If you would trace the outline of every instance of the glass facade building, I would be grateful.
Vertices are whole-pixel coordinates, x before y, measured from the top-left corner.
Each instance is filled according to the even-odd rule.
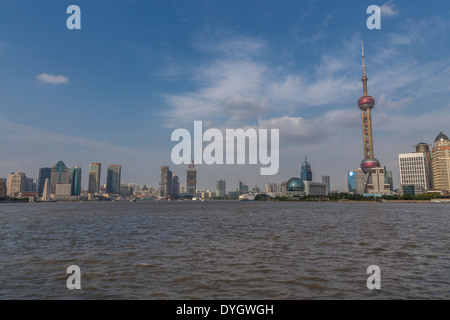
[[[357,189],[356,188],[356,171],[352,171],[348,172],[348,192],[351,193],[356,193]]]
[[[101,166],[101,163],[91,163],[89,169],[88,192],[88,193],[93,194],[98,194],[100,189]]]
[[[120,192],[121,171],[121,166],[119,165],[109,165],[107,169],[106,193],[111,194],[119,194]]]
[[[50,194],[55,194],[56,192],[56,185],[59,184],[66,184],[68,183],[69,175],[69,171],[64,162],[60,161],[55,164],[55,166],[51,168],[50,190]]]
[[[74,196],[80,196],[81,192],[81,182],[82,172],[81,167],[75,167],[70,169],[69,170],[69,184],[71,184],[71,195]]]
[[[47,179],[51,180],[51,168],[46,168],[40,168],[39,170],[39,174],[37,184],[37,191],[40,197],[42,197],[44,189],[45,181]]]
[[[306,181],[312,181],[312,174],[311,165],[307,160],[305,156],[305,160],[302,165],[301,170],[301,180]]]

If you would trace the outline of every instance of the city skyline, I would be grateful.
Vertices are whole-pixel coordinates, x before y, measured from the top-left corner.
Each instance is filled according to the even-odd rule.
[[[77,1],[82,11],[82,30],[69,32],[65,26],[67,2],[30,3],[25,6],[9,3],[0,3],[0,27],[10,32],[0,37],[0,135],[2,149],[0,177],[5,178],[12,172],[22,172],[37,179],[39,168],[48,167],[63,159],[70,167],[82,167],[82,189],[88,189],[88,164],[94,161],[105,164],[120,163],[123,168],[122,181],[158,186],[161,165],[168,165],[184,182],[186,166],[176,166],[170,162],[170,134],[175,127],[192,128],[193,120],[202,120],[207,127],[230,128],[280,128],[280,171],[273,177],[259,176],[259,166],[214,166],[196,165],[198,189],[215,189],[216,180],[225,179],[230,186],[241,180],[250,186],[281,182],[297,175],[304,157],[312,162],[315,177],[330,176],[333,190],[347,191],[347,173],[359,166],[361,121],[355,100],[360,96],[361,80],[360,40],[364,40],[366,65],[370,76],[370,92],[377,100],[376,112],[372,115],[375,154],[381,163],[394,173],[394,186],[400,186],[398,154],[412,152],[411,146],[422,140],[430,145],[440,131],[448,134],[450,92],[446,75],[450,65],[448,55],[449,44],[442,40],[441,34],[448,34],[450,25],[443,13],[449,4],[433,3],[425,7],[418,2],[384,1],[338,4],[328,1],[283,4],[250,2],[219,2],[213,5],[185,3],[141,2],[118,1],[106,15],[99,4]],[[368,16],[364,11],[370,3],[382,6],[382,30],[368,30],[365,23]],[[100,178],[106,182],[105,171]]]

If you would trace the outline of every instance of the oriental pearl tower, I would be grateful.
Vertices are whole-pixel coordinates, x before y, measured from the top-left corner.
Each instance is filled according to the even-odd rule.
[[[372,130],[371,115],[371,111],[375,105],[375,101],[373,97],[368,94],[367,83],[368,79],[366,75],[365,64],[365,59],[363,41],[361,43],[362,46],[363,74],[362,80],[363,84],[363,95],[358,102],[358,106],[361,111],[362,120],[363,138],[364,158],[361,163],[361,167],[362,171],[366,174],[370,174],[372,168],[380,167],[379,161],[374,157],[373,146]]]

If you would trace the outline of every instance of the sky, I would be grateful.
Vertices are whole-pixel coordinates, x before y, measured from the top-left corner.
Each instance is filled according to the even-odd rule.
[[[260,176],[260,165],[197,165],[197,188],[215,190],[215,180],[226,179],[228,191],[235,190],[239,180],[252,187],[281,182],[300,175],[301,164],[306,156],[312,167],[313,180],[320,182],[322,174],[331,176],[331,190],[346,191],[347,172],[358,168],[363,157],[361,115],[356,103],[362,94],[361,39],[364,43],[369,94],[377,101],[372,113],[375,157],[394,174],[394,187],[399,185],[398,154],[415,151],[412,146],[422,141],[432,144],[440,131],[450,135],[450,40],[450,2],[405,0],[281,1],[258,0],[196,1],[118,0],[114,1],[60,0],[0,0],[0,178],[18,170],[36,179],[40,167],[50,167],[62,159],[68,167],[81,166],[83,170],[82,186],[87,187],[89,163],[102,162],[102,183],[106,182],[106,167],[110,164],[122,164],[122,182],[158,187],[162,165],[168,165],[185,186],[187,165],[174,165],[171,159],[171,150],[177,143],[171,141],[171,133],[179,127],[193,132],[194,121],[203,121],[204,128],[232,129],[245,128],[280,129],[280,168],[275,176]],[[81,30],[69,30],[66,25],[68,6],[75,4],[81,8]],[[381,29],[368,30],[366,23],[370,15],[365,12],[370,4],[381,7]]]

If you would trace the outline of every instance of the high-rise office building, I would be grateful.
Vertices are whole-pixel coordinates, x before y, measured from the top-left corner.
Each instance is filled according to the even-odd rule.
[[[50,190],[50,194],[55,194],[56,192],[56,185],[59,184],[67,184],[69,180],[69,178],[68,169],[63,161],[58,161],[51,169]]]
[[[189,165],[189,169],[187,171],[187,193],[194,196],[195,198],[196,194],[197,179],[196,174],[197,172],[195,168],[195,166],[193,163]]]
[[[108,165],[107,170],[107,172],[106,193],[111,194],[118,194],[120,193],[121,173],[121,165]]]
[[[348,185],[347,183],[348,189],[348,193],[356,193],[356,171],[349,171],[347,177]]]
[[[416,149],[415,153],[423,153],[425,156],[425,167],[426,173],[427,185],[429,186],[428,190],[429,190],[433,189],[432,178],[432,160],[430,148],[432,146],[428,144],[423,142],[421,142],[416,145],[412,147]]]
[[[69,184],[71,184],[71,195],[74,196],[80,196],[81,192],[81,185],[82,171],[81,167],[75,167],[70,169],[69,170]]]
[[[401,186],[412,186],[423,188],[425,191],[430,189],[429,180],[427,176],[427,164],[426,155],[423,153],[409,153],[405,154],[399,154],[399,159],[400,181]]]
[[[326,185],[326,195],[329,195],[331,190],[330,177],[331,176],[322,176],[322,183]]]
[[[216,197],[221,198],[225,197],[226,193],[226,184],[225,180],[217,180],[216,183]]]
[[[7,186],[6,179],[0,178],[0,198],[2,198],[6,197],[7,193]]]
[[[160,192],[160,196],[163,197],[172,196],[173,191],[172,180],[172,172],[170,171],[168,166],[161,166],[161,171]]]
[[[43,195],[43,192],[46,178],[47,179],[51,180],[51,168],[46,167],[44,168],[40,168],[39,170],[39,174],[37,184],[37,191],[40,197],[44,196]]]
[[[305,160],[302,164],[301,169],[301,177],[300,177],[302,181],[312,181],[312,177],[311,164],[308,162],[306,157],[305,156]]]
[[[88,189],[88,193],[93,194],[98,194],[100,190],[101,167],[101,163],[91,163],[89,167],[89,172]]]
[[[386,167],[384,167],[385,171],[385,184],[389,184],[390,186],[390,191],[392,192],[394,190],[393,185],[393,175],[391,170],[387,170]]]
[[[440,131],[440,134],[436,137],[434,146],[432,152],[432,171],[433,189],[441,191],[450,191],[450,141],[448,137]]]
[[[26,183],[26,177],[25,173],[17,172],[10,174],[7,179],[7,196],[12,197],[18,197],[21,192],[25,191]]]
[[[173,174],[172,183],[172,187],[173,191],[172,192],[172,196],[176,198],[177,197],[179,196],[180,192],[180,188],[179,177],[175,174]]]

